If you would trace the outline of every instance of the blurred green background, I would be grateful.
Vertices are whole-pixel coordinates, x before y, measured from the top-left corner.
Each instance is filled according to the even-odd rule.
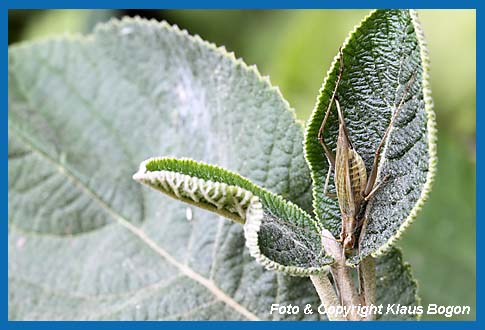
[[[472,314],[453,318],[458,319],[475,319],[476,293],[476,192],[475,169],[476,23],[474,10],[420,10],[419,14],[428,43],[431,61],[431,82],[439,133],[438,148],[439,165],[436,180],[429,200],[415,222],[398,243],[403,249],[405,260],[412,264],[414,274],[419,283],[419,290],[423,305],[434,303],[440,305],[471,305]],[[269,75],[273,84],[279,86],[284,96],[296,110],[299,119],[306,121],[311,113],[319,89],[333,57],[351,29],[367,14],[368,10],[271,10],[259,11],[225,10],[51,10],[47,11],[18,10],[9,12],[9,44],[69,32],[88,33],[96,23],[127,15],[166,20],[219,45],[223,45],[250,64],[256,64],[262,75]],[[442,319],[446,318],[423,315],[423,319]]]

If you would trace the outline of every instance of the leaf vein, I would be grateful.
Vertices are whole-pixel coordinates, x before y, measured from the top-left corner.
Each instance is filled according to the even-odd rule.
[[[228,305],[241,315],[250,320],[259,320],[259,318],[220,289],[216,285],[213,281],[204,277],[185,265],[179,262],[171,255],[148,236],[143,230],[136,226],[116,211],[91,189],[88,187],[74,175],[69,170],[46,153],[38,148],[24,137],[19,135],[20,139],[27,147],[50,163],[61,173],[75,185],[90,197],[116,221],[136,236],[163,258],[178,269],[182,273],[189,278],[205,287],[218,299]],[[22,132],[13,125],[12,126],[18,133]]]

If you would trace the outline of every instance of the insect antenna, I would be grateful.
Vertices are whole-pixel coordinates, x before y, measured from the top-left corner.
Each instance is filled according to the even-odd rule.
[[[416,78],[416,73],[415,71],[406,85],[402,96],[400,101],[397,106],[395,112],[391,118],[391,121],[388,127],[385,132],[383,140],[385,140],[385,137],[388,135],[391,125],[392,127],[397,116],[400,112],[407,96],[411,87],[411,86],[414,82]]]
[[[324,148],[326,149],[326,145],[324,145],[323,140],[323,133],[324,127],[329,115],[331,107],[336,97],[337,90],[339,85],[342,78],[344,68],[343,57],[342,47],[340,47],[339,50],[339,70],[336,83],[331,97],[323,120],[318,133],[318,139]]]

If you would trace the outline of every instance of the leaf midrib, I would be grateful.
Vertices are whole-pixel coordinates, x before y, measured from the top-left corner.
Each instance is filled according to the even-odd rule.
[[[64,176],[95,202],[104,210],[119,224],[124,227],[169,263],[178,269],[184,275],[203,286],[213,294],[216,298],[224,303],[249,320],[259,320],[259,318],[224,292],[211,280],[206,278],[186,265],[179,262],[169,253],[154,241],[141,229],[132,224],[131,222],[116,211],[91,189],[87,186],[66,167],[54,159],[49,155],[37,147],[27,138],[22,135],[22,131],[18,128],[10,121],[9,129],[13,129],[20,134],[15,134],[27,148],[54,166],[59,173]]]

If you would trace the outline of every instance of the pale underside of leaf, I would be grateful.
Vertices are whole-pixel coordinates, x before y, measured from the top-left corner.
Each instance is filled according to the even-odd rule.
[[[406,10],[378,10],[369,15],[350,35],[343,45],[344,72],[337,93],[343,111],[351,142],[366,164],[368,174],[371,170],[374,154],[399,103],[403,100],[403,104],[383,148],[379,164],[377,183],[384,181],[367,206],[367,224],[360,248],[360,254],[348,261],[353,265],[369,254],[376,256],[386,251],[415,217],[427,197],[435,171],[436,159],[435,122],[428,80],[428,60],[423,36],[415,12]],[[322,225],[338,237],[341,226],[341,219],[338,200],[324,195],[324,187],[329,165],[322,148],[316,138],[335,85],[338,69],[338,58],[336,57],[326,78],[306,132],[306,157],[312,171],[314,204],[315,212]],[[334,105],[325,128],[324,139],[331,149],[335,150],[338,132],[337,114]],[[330,192],[335,191],[334,179],[330,179]]]

